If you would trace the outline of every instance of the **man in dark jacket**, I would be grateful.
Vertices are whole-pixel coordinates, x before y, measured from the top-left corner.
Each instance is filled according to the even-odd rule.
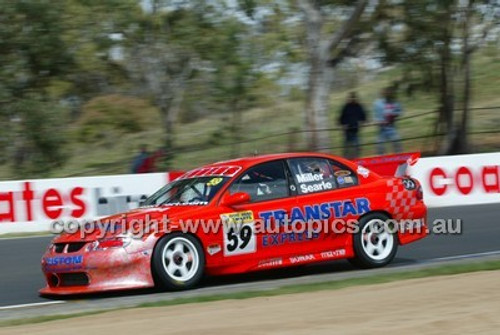
[[[351,92],[347,102],[343,108],[338,122],[343,126],[345,134],[344,149],[344,157],[349,158],[355,158],[360,157],[360,147],[358,133],[360,123],[366,121],[366,114],[362,105],[358,102],[357,97],[355,92]]]

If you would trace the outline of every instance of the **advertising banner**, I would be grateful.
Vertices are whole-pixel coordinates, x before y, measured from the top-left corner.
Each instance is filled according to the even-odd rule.
[[[478,154],[432,157],[420,159],[408,169],[409,175],[420,181],[423,187],[424,199],[427,206],[432,207],[438,207],[468,205],[496,203],[500,203],[500,153],[489,153],[485,154]]]
[[[0,182],[0,234],[6,233],[40,231],[48,231],[51,222],[73,220],[89,220],[129,210],[138,207],[140,201],[145,199],[165,184],[179,176],[179,173],[151,173],[149,174],[118,175],[104,176],[13,181]]]

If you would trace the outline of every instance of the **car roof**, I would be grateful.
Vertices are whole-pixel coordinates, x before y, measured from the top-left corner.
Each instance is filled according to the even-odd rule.
[[[189,171],[176,179],[184,179],[196,177],[210,177],[214,176],[233,177],[237,176],[242,171],[259,164],[275,160],[308,157],[316,157],[335,160],[354,170],[358,167],[357,163],[338,156],[324,153],[302,152],[296,152],[292,153],[285,153],[261,155],[250,157],[246,157],[212,163]],[[370,172],[370,178],[379,177],[376,173]]]
[[[245,169],[252,166],[269,161],[281,159],[285,159],[305,157],[319,157],[338,160],[343,163],[347,163],[354,164],[352,162],[340,157],[328,154],[323,153],[303,152],[296,152],[292,153],[288,153],[270,154],[247,157],[217,162],[203,166],[205,168],[230,165],[233,166],[239,166]]]

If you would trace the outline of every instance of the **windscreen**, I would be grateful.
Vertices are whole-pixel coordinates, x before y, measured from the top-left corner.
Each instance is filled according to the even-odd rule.
[[[211,177],[202,177],[176,180],[163,187],[148,198],[143,204],[145,206],[178,205],[207,205],[228,180],[228,177]]]

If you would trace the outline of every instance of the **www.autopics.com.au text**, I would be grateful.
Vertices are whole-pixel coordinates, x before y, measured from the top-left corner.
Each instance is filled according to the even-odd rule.
[[[318,220],[302,221],[298,220],[292,221],[287,218],[278,221],[274,220],[272,222],[260,219],[244,220],[229,220],[225,218],[214,220],[193,219],[170,221],[166,215],[159,219],[153,219],[147,215],[141,219],[129,219],[125,218],[109,220],[80,221],[76,220],[64,221],[55,221],[51,223],[50,228],[51,233],[56,234],[66,233],[71,234],[79,233],[81,238],[91,237],[101,239],[109,236],[122,235],[137,238],[142,238],[151,234],[160,233],[170,233],[175,231],[195,233],[201,231],[205,234],[217,234],[224,229],[224,225],[229,226],[236,231],[247,225],[251,225],[253,234],[293,233],[314,235],[321,234],[357,234],[360,230],[360,220],[352,219]],[[381,232],[419,234],[425,232],[436,235],[451,234],[461,234],[463,230],[463,222],[460,218],[454,219],[437,219],[425,226],[423,219],[406,219],[398,220],[392,219],[380,220],[373,226],[376,234]]]

